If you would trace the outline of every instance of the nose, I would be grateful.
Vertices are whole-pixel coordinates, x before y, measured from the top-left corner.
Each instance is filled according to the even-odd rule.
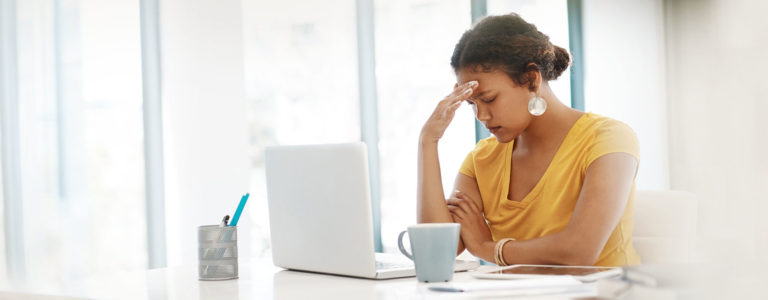
[[[488,108],[483,105],[479,104],[477,104],[473,106],[476,117],[477,120],[484,124],[491,119],[491,114]]]

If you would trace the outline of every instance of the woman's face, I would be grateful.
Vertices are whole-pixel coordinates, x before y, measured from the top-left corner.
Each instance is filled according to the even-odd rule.
[[[526,107],[531,96],[528,87],[521,87],[503,72],[497,70],[490,72],[476,72],[468,68],[464,68],[457,73],[457,85],[474,80],[480,83],[467,101],[472,107],[479,122],[486,126],[499,142],[507,143],[513,140],[527,128],[532,118]]]

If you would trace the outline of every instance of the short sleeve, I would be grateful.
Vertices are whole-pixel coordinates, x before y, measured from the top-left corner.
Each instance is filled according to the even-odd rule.
[[[609,120],[599,125],[595,132],[594,140],[586,157],[586,166],[588,166],[597,159],[602,156],[611,153],[626,153],[631,155],[639,161],[639,143],[636,135],[632,128],[622,122],[615,120]]]
[[[460,173],[468,176],[472,178],[476,178],[475,174],[474,155],[474,151],[470,151],[466,157],[459,170]]]

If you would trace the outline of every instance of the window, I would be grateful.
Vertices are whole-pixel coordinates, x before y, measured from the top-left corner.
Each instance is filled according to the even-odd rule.
[[[417,160],[418,140],[421,128],[439,101],[453,90],[456,79],[450,64],[450,58],[454,47],[461,35],[471,24],[470,3],[464,0],[446,1],[423,0],[419,1],[397,0],[375,0],[376,69],[377,73],[382,194],[381,209],[382,231],[382,242],[385,252],[397,251],[397,234],[411,224],[416,223],[417,179]],[[443,184],[446,194],[451,191],[454,179],[463,160],[474,145],[474,113],[464,104],[457,112],[439,145],[439,150]]]
[[[147,267],[146,226],[144,188],[139,6],[138,1],[32,1],[17,1],[17,21],[18,84],[22,195],[27,278],[36,278],[41,282],[51,282],[97,272],[121,269],[142,269]]]
[[[449,63],[453,49],[463,32],[471,26],[470,2],[464,1],[381,1],[376,1],[376,60],[379,100],[379,108],[382,192],[382,238],[385,251],[395,251],[397,234],[407,226],[416,222],[417,146],[420,129],[433,110],[438,101],[451,92],[456,79]],[[487,2],[488,16],[517,12],[528,21],[536,24],[541,31],[549,35],[553,43],[564,48],[568,48],[568,23],[566,2],[562,1],[492,1]],[[440,142],[439,149],[443,186],[446,196],[450,193],[459,168],[465,157],[474,146],[475,137],[472,110],[467,107],[463,107],[458,110],[453,122]],[[557,80],[550,84],[563,103],[570,104],[570,84],[568,71]]]
[[[279,144],[300,144],[352,142],[360,140],[360,133],[355,0],[311,1],[290,0],[283,1],[244,0],[243,5],[243,24],[244,28],[246,93],[248,100],[248,119],[250,123],[250,138],[252,169],[251,200],[248,216],[253,225],[251,237],[254,241],[251,256],[265,256],[269,249],[269,227],[263,152],[265,146]]]
[[[116,269],[144,269],[148,264],[144,155],[140,5],[138,0],[77,1],[15,0],[18,102],[21,197],[23,207],[26,274],[45,283]],[[335,143],[359,141],[361,137],[360,92],[359,86],[357,0],[336,0],[317,2],[298,0],[278,1],[242,0],[244,62],[251,159],[251,196],[246,217],[252,226],[242,232],[253,242],[241,246],[242,257],[267,256],[270,248],[263,151],[265,146],[279,144]],[[451,91],[456,80],[449,63],[455,43],[471,24],[470,2],[463,0],[373,0],[380,171],[381,193],[381,234],[385,252],[393,252],[397,233],[416,221],[416,154],[420,129],[439,101]],[[518,2],[488,1],[489,15],[516,11],[539,26],[558,46],[567,46],[567,17],[564,2],[539,0]],[[445,194],[449,193],[461,162],[474,145],[474,117],[470,107],[461,107],[439,146]],[[552,85],[559,97],[568,103],[568,73]],[[225,14],[210,19],[231,17]]]
[[[360,133],[355,0],[346,0],[318,3],[294,1],[280,2],[245,0],[242,5],[245,42],[245,66],[252,153],[252,199],[258,199],[248,216],[254,224],[252,239],[259,241],[252,254],[256,256],[265,255],[269,248],[265,177],[263,166],[263,150],[266,145],[345,142],[360,141]],[[440,100],[451,91],[456,80],[449,63],[455,45],[463,32],[471,26],[470,2],[462,0],[441,1],[433,0],[374,0],[376,79],[378,109],[381,198],[381,233],[384,251],[394,252],[397,234],[408,225],[416,222],[416,163],[419,132],[422,126]],[[461,162],[474,145],[474,116],[470,107],[461,107],[440,143],[441,170],[445,194],[450,193]],[[566,4],[553,1],[530,1],[519,4],[506,4],[500,1],[490,1],[488,7],[491,15],[518,11],[550,36],[555,44],[568,48],[568,35]],[[570,103],[569,79],[567,73],[552,86],[565,103]]]

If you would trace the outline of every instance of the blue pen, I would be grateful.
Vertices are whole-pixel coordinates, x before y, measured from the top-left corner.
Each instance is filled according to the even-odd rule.
[[[248,193],[242,197],[234,215],[231,221],[228,226],[236,226],[238,221],[246,202],[248,197],[249,197],[249,193]],[[217,260],[221,259],[225,251],[225,248],[218,248],[215,254],[213,259]],[[230,241],[233,231],[227,231],[221,239],[216,239],[222,242],[225,241]],[[210,266],[210,271],[207,265],[206,267],[205,274],[212,274],[216,272],[218,266]],[[223,220],[223,225],[224,223],[226,227],[226,221]]]
[[[234,215],[231,222],[230,222],[229,226],[236,226],[237,224],[243,209],[249,196],[249,192],[241,198],[241,199]]]

